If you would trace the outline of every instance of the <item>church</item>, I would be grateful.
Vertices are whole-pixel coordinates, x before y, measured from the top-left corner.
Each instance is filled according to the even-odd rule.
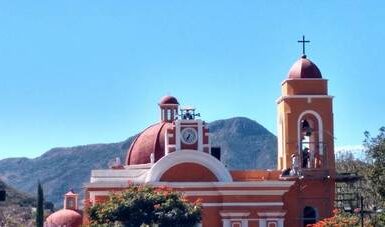
[[[318,67],[304,55],[293,64],[281,86],[281,95],[277,100],[277,122],[278,154],[276,170],[230,170],[220,161],[220,150],[210,146],[210,132],[205,122],[198,117],[193,108],[180,108],[180,100],[172,96],[163,97],[158,104],[160,119],[158,123],[149,126],[138,135],[127,151],[126,159],[121,164],[118,159],[112,168],[92,170],[90,182],[85,184],[85,204],[99,203],[106,200],[110,192],[124,190],[130,183],[170,187],[183,193],[189,200],[194,201],[201,198],[203,207],[202,220],[199,226],[208,227],[299,227],[331,216],[334,205],[335,189],[335,169],[333,135],[333,110],[332,105],[333,97],[328,94],[328,80],[322,77]],[[77,210],[76,205],[69,209]],[[83,217],[83,221],[87,221],[87,217]]]

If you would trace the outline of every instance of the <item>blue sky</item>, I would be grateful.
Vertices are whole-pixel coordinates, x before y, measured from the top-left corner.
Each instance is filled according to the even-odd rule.
[[[379,127],[384,125],[385,100],[383,67],[385,60],[384,1],[298,1],[97,1],[15,1],[5,0],[0,3],[0,159],[8,157],[36,157],[51,148],[96,143],[119,142],[136,133],[159,119],[158,102],[163,95],[169,94],[177,96],[182,105],[195,105],[205,121],[241,116],[254,119],[276,134],[276,100],[280,94],[280,85],[291,66],[301,54],[301,46],[296,42],[304,33],[311,42],[307,49],[307,56],[317,64],[325,78],[329,79],[329,93],[334,96],[335,134],[337,147],[362,144],[364,130],[368,130],[375,135]]]

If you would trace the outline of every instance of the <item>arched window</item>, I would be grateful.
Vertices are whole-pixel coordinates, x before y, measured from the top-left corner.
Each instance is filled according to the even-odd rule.
[[[322,120],[319,114],[313,111],[308,110],[302,113],[298,120],[298,142],[299,152],[301,159],[301,168],[318,168],[322,167],[324,158],[323,155],[323,149]]]
[[[316,223],[317,218],[317,214],[315,209],[313,207],[307,206],[306,206],[303,211],[303,225],[304,227],[308,225],[308,224],[312,224]]]

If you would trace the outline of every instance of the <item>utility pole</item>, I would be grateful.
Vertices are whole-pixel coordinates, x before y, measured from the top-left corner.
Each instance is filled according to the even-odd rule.
[[[361,216],[361,227],[364,227],[364,207],[363,202],[363,198],[362,194],[360,198],[361,208],[360,212]]]

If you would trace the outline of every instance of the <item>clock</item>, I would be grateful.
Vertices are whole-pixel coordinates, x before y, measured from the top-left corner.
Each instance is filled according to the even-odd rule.
[[[181,133],[182,137],[181,140],[182,138],[183,143],[188,144],[194,144],[197,140],[198,136],[197,135],[197,131],[193,128],[184,128]]]

